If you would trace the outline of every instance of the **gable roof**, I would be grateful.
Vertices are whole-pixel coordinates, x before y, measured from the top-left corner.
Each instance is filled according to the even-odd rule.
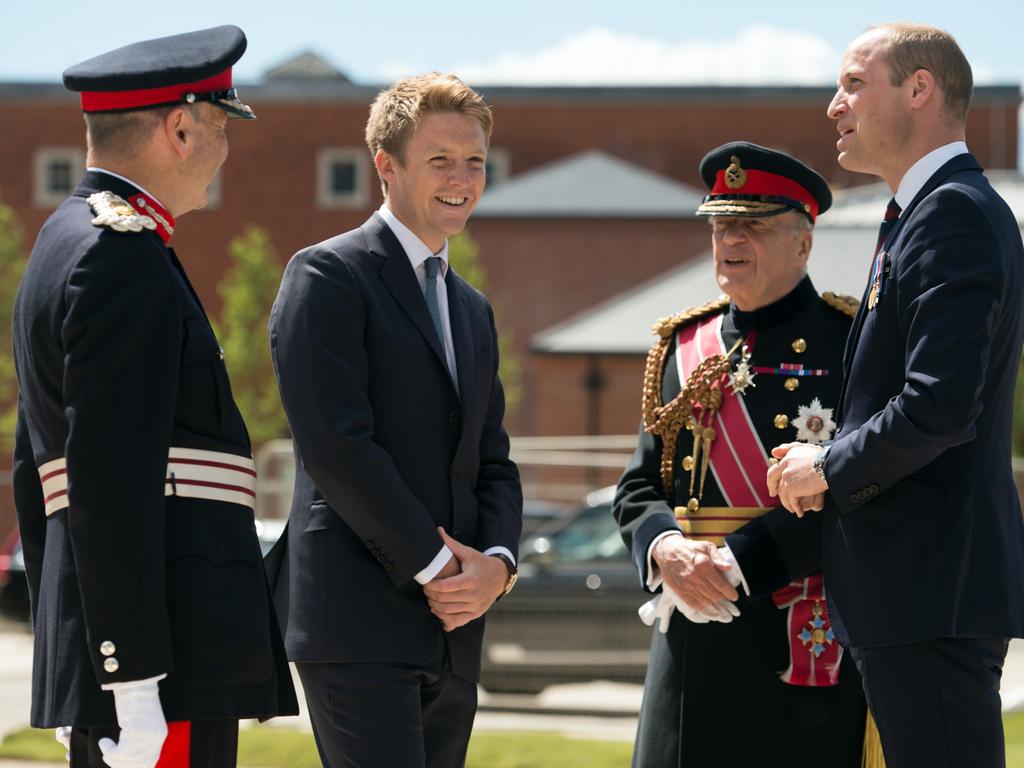
[[[513,177],[484,194],[474,213],[474,218],[581,218],[598,217],[650,219],[655,218],[691,218],[704,196],[703,192],[598,150],[587,150]]]

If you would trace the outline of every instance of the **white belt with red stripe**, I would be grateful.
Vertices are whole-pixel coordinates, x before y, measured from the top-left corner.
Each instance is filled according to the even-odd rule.
[[[227,502],[255,508],[256,473],[254,461],[250,458],[228,453],[187,448],[171,447],[168,456],[164,495],[185,497]],[[66,458],[58,458],[45,463],[38,468],[42,485],[46,516],[50,515],[69,506],[67,466]]]

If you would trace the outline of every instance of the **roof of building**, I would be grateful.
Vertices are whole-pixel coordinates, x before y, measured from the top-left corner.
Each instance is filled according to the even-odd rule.
[[[513,177],[484,194],[474,214],[475,218],[577,218],[602,217],[647,219],[691,217],[705,194],[694,188],[598,150],[586,150]]]
[[[703,303],[718,295],[710,249],[698,257],[533,336],[531,346],[534,351],[555,354],[644,354],[653,342],[651,327],[657,319]],[[809,265],[809,273],[817,289],[860,297],[864,289],[881,213],[892,192],[883,184],[876,184],[837,193],[834,208],[822,217],[814,232],[814,243]],[[1024,176],[1014,171],[994,171],[986,173],[993,185],[1015,212],[1019,224],[1024,228]]]
[[[266,82],[284,81],[297,82],[322,81],[350,83],[349,78],[325,59],[312,51],[305,51],[266,71],[263,77]]]

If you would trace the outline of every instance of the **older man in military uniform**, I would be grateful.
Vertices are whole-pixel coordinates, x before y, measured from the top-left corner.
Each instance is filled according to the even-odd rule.
[[[641,768],[812,764],[855,768],[861,765],[866,710],[857,670],[831,633],[821,585],[821,528],[816,515],[799,520],[771,502],[764,478],[772,446],[795,439],[817,444],[830,438],[835,427],[833,412],[841,384],[842,352],[856,301],[827,293],[819,296],[806,273],[815,219],[831,205],[831,194],[823,178],[788,154],[738,141],[713,150],[701,161],[700,172],[710,191],[696,213],[710,217],[716,278],[727,296],[659,321],[644,376],[643,425],[636,451],[619,484],[613,510],[646,590],[661,592],[641,612],[661,630],[654,633],[634,761]]]
[[[246,37],[238,27],[225,26],[126,46],[65,71],[65,85],[80,94],[87,125],[88,170],[72,196],[55,211],[40,232],[15,301],[14,344],[20,391],[14,469],[14,488],[31,595],[35,640],[31,725],[61,728],[72,766],[146,767],[151,766],[234,766],[239,718],[273,716],[298,710],[266,584],[253,517],[255,474],[246,428],[232,398],[221,350],[181,264],[168,245],[180,215],[206,204],[206,189],[226,157],[228,117],[255,117],[231,89],[231,67],[245,51]]]

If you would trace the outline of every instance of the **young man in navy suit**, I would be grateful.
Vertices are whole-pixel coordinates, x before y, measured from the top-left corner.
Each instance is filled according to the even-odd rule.
[[[295,492],[276,590],[286,629],[286,648],[301,677],[321,758],[326,766],[463,766],[475,712],[484,612],[514,585],[522,499],[517,468],[509,459],[493,312],[485,297],[460,278],[447,264],[447,238],[461,231],[483,192],[491,121],[490,107],[458,78],[436,73],[404,79],[378,95],[372,107],[365,136],[384,190],[384,204],[363,226],[299,252],[288,265],[269,325],[276,374],[294,438],[297,464]]]
[[[857,661],[880,732],[888,766],[1000,766],[1005,764],[999,685],[1009,637],[1024,636],[1024,529],[1010,465],[1013,394],[1024,335],[1024,250],[1015,216],[991,187],[963,140],[972,87],[971,68],[951,35],[937,29],[904,23],[874,27],[853,41],[843,58],[837,92],[827,112],[837,122],[839,159],[844,168],[881,176],[893,191],[862,302],[847,344],[840,430],[826,448],[786,445],[774,450],[781,463],[769,470],[769,486],[795,514],[824,508],[825,579],[834,629]]]

